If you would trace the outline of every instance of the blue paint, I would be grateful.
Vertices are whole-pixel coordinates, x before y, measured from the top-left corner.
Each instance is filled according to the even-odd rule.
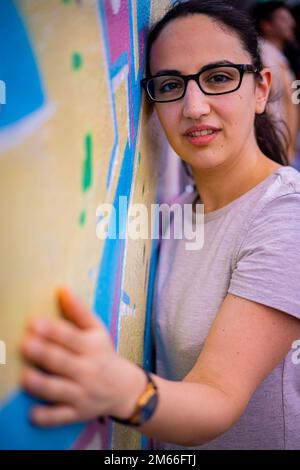
[[[103,252],[100,267],[96,285],[94,307],[95,314],[99,315],[109,330],[111,329],[112,316],[116,285],[122,281],[118,278],[118,263],[121,255],[121,262],[124,258],[124,254],[125,240],[118,237],[114,239],[107,238],[104,243]],[[113,204],[118,215],[118,210],[119,196],[125,196],[129,200],[132,181],[133,165],[131,153],[127,142],[121,168],[120,174]],[[122,219],[116,218],[117,234],[124,233],[127,216],[125,212]],[[118,303],[119,305],[121,298],[121,284],[120,289]]]
[[[127,51],[124,51],[110,67],[110,75],[111,79],[115,78],[128,63],[128,55]]]
[[[144,344],[144,358],[143,360],[144,368],[149,371],[155,372],[155,368],[154,357],[153,353],[154,351],[153,339],[151,326],[152,314],[153,302],[153,298],[155,283],[155,278],[159,256],[159,240],[154,240],[152,244],[152,249],[150,263],[148,282],[148,292],[147,296],[146,317],[145,323]]]
[[[85,424],[79,424],[62,427],[50,428],[44,428],[33,426],[28,418],[30,409],[34,404],[41,403],[20,391],[18,391],[9,397],[4,407],[0,409],[0,450],[62,450],[70,448],[85,426]]]
[[[114,207],[117,207],[116,201],[120,195],[130,197],[130,190],[132,183],[134,158],[136,153],[137,136],[137,132],[141,108],[141,98],[140,79],[143,72],[143,68],[139,70],[137,77],[135,77],[134,62],[133,18],[132,16],[133,8],[137,8],[137,13],[138,31],[148,27],[150,19],[150,12],[151,2],[137,2],[136,6],[129,0],[130,22],[130,52],[130,59],[132,66],[131,72],[128,77],[128,89],[132,91],[132,103],[129,95],[128,97],[129,123],[130,123],[129,134],[129,140],[124,153],[121,170],[114,202]],[[115,286],[121,281],[116,279],[116,273],[117,267],[113,264],[118,262],[120,254],[124,258],[124,240],[107,240],[105,243],[97,285],[95,293],[95,310],[102,318],[108,327],[111,323],[112,309],[115,290]],[[106,62],[108,69],[110,94],[111,95],[113,122],[115,137],[114,144],[111,153],[106,183],[107,190],[112,182],[112,170],[118,144],[118,135],[115,98],[112,87],[112,79],[126,64],[126,51],[119,57],[115,64],[111,64],[110,60],[108,38],[105,19],[104,2],[98,2],[106,54]],[[151,363],[150,358],[152,347],[149,335],[152,331],[149,327],[151,312],[150,300],[149,300],[146,314],[148,321],[146,328],[148,330],[147,337],[147,345],[145,349],[145,357],[144,361],[149,368]],[[150,282],[154,282],[155,263],[151,262],[150,268],[152,273]],[[142,443],[146,448],[149,447],[147,437],[142,436]],[[135,134],[131,143],[131,125],[133,119]],[[111,426],[108,431],[111,443],[112,431]],[[117,345],[118,343],[118,330],[117,332]]]
[[[124,240],[118,240],[120,239],[112,240],[107,238],[104,244],[103,252],[94,295],[94,301],[93,310],[101,319],[110,331],[111,324],[115,292],[118,275],[118,267],[119,255],[123,256],[123,248]]]
[[[144,336],[144,345],[143,368],[148,371],[151,371],[155,373],[155,346],[153,342],[152,329],[153,296],[154,292],[156,271],[159,257],[159,240],[153,240],[152,245],[152,249],[151,253],[149,273],[148,284],[148,290],[146,310],[146,314]],[[150,442],[150,438],[142,433],[141,448],[144,449],[149,449]]]
[[[118,237],[113,240],[108,238],[105,240],[101,262],[95,290],[93,311],[103,320],[109,331],[111,330],[112,322],[114,300],[117,286],[119,286],[117,304],[119,307],[122,293],[121,286],[122,274],[125,250],[125,240]],[[113,206],[118,214],[118,205],[120,196],[126,196],[129,201],[133,175],[133,154],[127,142],[125,150],[114,200]],[[128,214],[124,213],[122,218],[119,222],[119,217],[117,217],[117,234],[124,233],[125,226]],[[109,434],[109,442],[112,443],[112,426],[110,425],[107,430]],[[118,345],[119,339],[119,332],[117,327],[116,336],[116,346]],[[121,268],[118,278],[118,265],[120,259],[121,261]],[[115,321],[118,326],[119,311],[117,311]]]
[[[4,81],[6,85],[6,105],[1,107],[0,116],[0,129],[9,126],[18,122],[40,108],[44,104],[45,98],[40,75],[29,37],[22,20],[16,8],[11,0],[0,0],[0,17],[1,21],[0,30],[0,79]]]
[[[130,299],[128,295],[125,291],[123,291],[122,296],[122,300],[126,305],[130,305]]]

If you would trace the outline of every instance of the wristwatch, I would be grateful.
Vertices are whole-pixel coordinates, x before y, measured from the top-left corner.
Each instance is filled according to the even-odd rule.
[[[131,416],[127,419],[123,419],[117,418],[113,416],[108,416],[112,419],[117,422],[125,425],[134,426],[139,426],[149,420],[154,413],[157,407],[158,401],[158,390],[156,385],[148,372],[144,370],[147,378],[147,383],[146,388],[138,399],[136,403],[135,408]]]

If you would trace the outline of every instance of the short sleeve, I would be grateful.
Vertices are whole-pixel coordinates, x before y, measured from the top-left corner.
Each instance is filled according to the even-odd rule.
[[[249,227],[238,251],[228,291],[230,293],[282,311],[300,318],[300,193],[291,193],[277,198],[268,203],[256,216]]]

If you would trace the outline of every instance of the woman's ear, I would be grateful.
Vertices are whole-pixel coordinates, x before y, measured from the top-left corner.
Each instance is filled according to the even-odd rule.
[[[256,114],[262,114],[264,111],[267,103],[271,88],[272,82],[272,73],[270,69],[266,68],[264,68],[260,73],[261,78],[256,81],[256,87],[255,91],[256,103],[255,110]]]

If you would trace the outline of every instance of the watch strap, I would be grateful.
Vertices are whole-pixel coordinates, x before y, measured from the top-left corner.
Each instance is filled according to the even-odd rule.
[[[158,390],[156,385],[151,376],[148,372],[144,370],[144,372],[147,378],[147,382],[146,387],[144,391],[139,397],[137,401],[133,412],[131,416],[127,419],[123,419],[112,416],[110,418],[119,423],[126,425],[134,426],[138,426],[149,420],[154,413],[156,409],[158,402]]]

